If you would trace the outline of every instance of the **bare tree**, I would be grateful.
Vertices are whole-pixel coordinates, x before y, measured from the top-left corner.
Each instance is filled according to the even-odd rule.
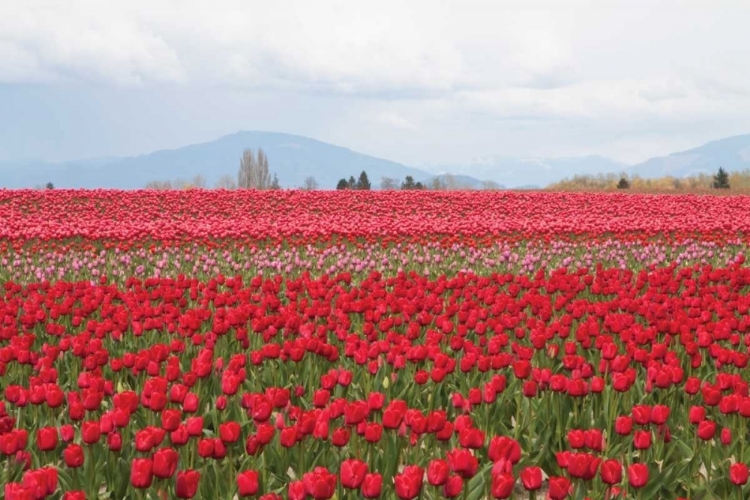
[[[318,189],[318,184],[316,180],[313,176],[309,176],[304,179],[302,187],[303,190],[308,190],[310,191]]]
[[[202,175],[198,174],[198,175],[194,176],[190,184],[192,188],[203,189],[207,188],[206,187],[206,181],[204,177]]]
[[[167,180],[168,181],[151,181],[145,185],[145,189],[150,190],[168,190],[173,189],[172,182]]]
[[[272,183],[272,179],[269,170],[267,157],[261,148],[259,149],[256,157],[251,149],[246,149],[243,153],[240,163],[240,167],[238,175],[238,187],[246,189],[269,189]]]
[[[399,189],[400,183],[398,179],[394,178],[386,177],[382,177],[380,185],[381,189],[386,190],[394,190]]]
[[[237,183],[235,178],[228,174],[219,178],[215,184],[215,189],[223,189],[232,190],[237,188]]]
[[[433,190],[446,190],[447,188],[446,184],[440,175],[435,177],[431,178],[427,185],[428,185],[428,189]]]
[[[498,190],[500,189],[500,185],[496,182],[491,180],[485,180],[483,181],[482,182],[482,189],[485,190]]]

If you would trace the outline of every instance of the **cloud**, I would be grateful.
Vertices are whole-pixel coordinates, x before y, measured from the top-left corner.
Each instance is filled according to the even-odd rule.
[[[678,133],[696,142],[720,137],[713,134],[742,133],[750,115],[750,67],[741,63],[750,57],[746,34],[750,13],[741,0],[724,0],[719,10],[712,1],[591,0],[466,0],[462,2],[382,0],[378,2],[333,0],[218,0],[209,4],[198,0],[66,0],[0,0],[0,87],[8,84],[84,94],[79,105],[105,110],[91,119],[115,121],[108,100],[130,95],[126,111],[149,96],[153,113],[184,112],[185,141],[232,131],[232,127],[276,128],[318,136],[404,161],[422,161],[421,155],[468,155],[542,150],[547,155],[615,150],[621,158],[666,152],[668,137]],[[119,122],[126,131],[135,118],[125,113]],[[173,132],[168,144],[179,145],[178,132]],[[183,96],[170,105],[164,95]],[[40,128],[29,124],[27,137]],[[143,144],[158,146],[156,136]],[[127,150],[139,151],[135,139]]]
[[[499,17],[491,15],[499,7],[487,2],[470,2],[461,7],[424,1],[402,2],[387,0],[382,2],[230,1],[212,3],[210,9],[194,1],[165,0],[155,4],[141,0],[102,3],[89,0],[71,0],[63,4],[37,0],[5,0],[9,5],[0,21],[0,81],[92,80],[117,85],[146,84],[156,82],[335,93],[389,95],[446,94],[457,90],[502,85],[557,86],[568,78],[563,70],[572,66],[566,41],[556,34],[553,23],[532,13],[499,9]]]
[[[417,130],[418,128],[415,124],[405,117],[397,113],[391,112],[383,112],[377,117],[377,121],[398,129],[405,130]]]

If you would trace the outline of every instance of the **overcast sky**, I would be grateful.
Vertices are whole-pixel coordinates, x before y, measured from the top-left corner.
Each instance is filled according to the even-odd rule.
[[[750,133],[750,4],[746,1],[509,1],[304,1],[76,0],[0,0],[0,159],[33,158],[57,160],[109,155],[130,155],[210,140],[240,130],[266,130],[299,134],[412,165],[461,162],[488,155],[531,157],[600,154],[631,163],[732,135]]]

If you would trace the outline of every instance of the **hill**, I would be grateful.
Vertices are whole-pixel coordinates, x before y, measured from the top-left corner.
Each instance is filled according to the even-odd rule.
[[[367,172],[374,187],[379,186],[381,177],[405,178],[408,174],[417,179],[430,177],[429,173],[394,162],[358,153],[348,149],[301,136],[268,132],[239,132],[208,142],[131,157],[96,159],[55,163],[32,161],[0,163],[1,186],[11,188],[34,187],[51,182],[59,188],[103,188],[135,189],[144,187],[149,181],[182,179],[188,180],[200,174],[211,187],[222,175],[236,176],[243,150],[263,148],[268,156],[270,171],[277,174],[282,187],[300,187],[307,176],[314,176],[321,189],[333,189],[340,178],[357,177],[362,170]]]
[[[433,171],[450,171],[457,175],[467,175],[475,178],[491,180],[501,185],[516,189],[525,186],[543,186],[577,174],[594,175],[611,172],[620,172],[626,169],[627,165],[605,157],[594,155],[589,156],[566,158],[518,158],[495,156],[476,159],[464,164],[457,164],[443,165],[428,167]]]
[[[642,177],[651,178],[670,176],[680,178],[702,174],[714,175],[720,166],[729,172],[742,170],[750,168],[750,135],[739,135],[710,142],[695,148],[661,157],[652,158],[642,163],[635,165],[626,171],[632,175],[636,174]]]

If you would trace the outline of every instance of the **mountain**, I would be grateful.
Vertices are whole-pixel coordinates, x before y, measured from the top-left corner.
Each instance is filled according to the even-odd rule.
[[[440,174],[424,178],[414,179],[429,187],[437,178],[442,185],[448,186],[452,185],[460,189],[464,189],[466,188],[475,190],[484,189],[484,182],[468,175]],[[499,184],[493,188],[496,189],[502,189],[505,187]]]
[[[341,178],[358,177],[363,170],[367,172],[373,187],[378,187],[382,176],[403,179],[409,174],[416,179],[428,178],[429,173],[394,162],[358,153],[345,148],[304,137],[280,133],[244,131],[222,137],[213,141],[170,150],[164,150],[133,157],[96,159],[55,163],[36,161],[10,162],[0,163],[0,187],[18,188],[39,186],[51,182],[58,188],[103,188],[135,189],[144,187],[148,182],[182,179],[187,181],[200,174],[211,187],[222,175],[236,176],[243,150],[262,148],[268,156],[270,172],[277,174],[282,187],[300,187],[306,177],[313,176],[321,189],[333,189]]]
[[[485,180],[490,180],[511,188],[517,188],[533,186],[543,186],[576,175],[595,175],[600,173],[621,172],[627,169],[628,165],[605,157],[594,155],[581,157],[561,158],[526,159],[496,156],[476,159],[464,164],[455,164],[426,167],[433,171],[449,171],[458,175],[462,174]]]
[[[383,176],[402,180],[408,175],[427,185],[434,178],[450,174],[455,185],[480,189],[484,181],[493,181],[503,187],[515,189],[532,189],[578,175],[591,175],[626,172],[644,177],[657,177],[667,175],[682,177],[699,173],[714,174],[720,165],[728,171],[750,168],[750,135],[737,136],[711,142],[699,147],[657,158],[632,166],[605,157],[594,155],[581,157],[528,159],[497,156],[479,158],[463,164],[436,165],[414,168],[395,162],[366,155],[344,148],[301,136],[268,132],[238,132],[209,142],[124,158],[108,157],[54,163],[30,160],[0,162],[0,187],[17,188],[44,186],[48,181],[60,188],[104,188],[137,189],[152,181],[190,180],[200,174],[211,187],[224,175],[236,176],[243,150],[263,148],[268,155],[270,171],[277,174],[282,187],[300,187],[306,177],[313,176],[321,189],[333,189],[341,178],[357,177],[363,170],[367,172],[373,188],[379,188]]]
[[[750,168],[750,135],[739,135],[710,142],[698,147],[666,156],[653,158],[629,168],[628,172],[645,178],[667,176],[684,177],[701,173],[714,175],[720,166],[729,171],[743,170]]]

